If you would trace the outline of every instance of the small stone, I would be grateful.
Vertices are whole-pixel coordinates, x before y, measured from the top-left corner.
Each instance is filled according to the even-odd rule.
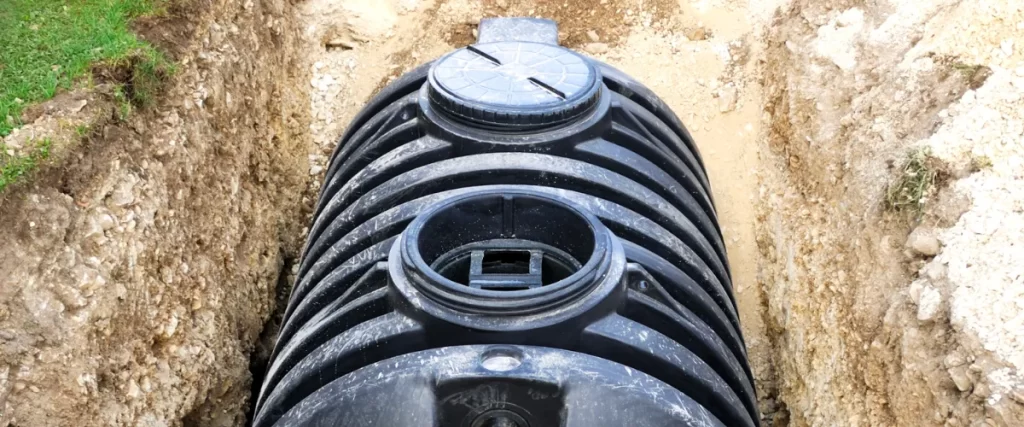
[[[30,387],[29,385],[29,390],[34,393],[39,393],[40,391],[40,390],[37,386],[33,385],[31,385]]]
[[[923,275],[933,284],[941,282],[946,279],[948,272],[948,268],[945,264],[938,262],[931,262],[922,269]]]
[[[76,381],[80,387],[80,392],[83,394],[89,394],[90,390],[96,388],[96,383],[95,376],[90,374],[85,373],[78,376]]]
[[[977,383],[972,390],[972,394],[981,398],[987,398],[991,395],[991,391],[989,387],[984,383]]]
[[[738,95],[735,86],[727,86],[721,90],[719,96],[719,106],[720,112],[724,113],[732,111],[736,108]]]
[[[141,394],[141,390],[138,384],[135,379],[131,379],[128,384],[126,392],[126,396],[131,399],[138,398]]]
[[[132,191],[132,182],[124,181],[107,197],[110,204],[116,207],[124,207],[134,202],[134,195]]]
[[[958,389],[963,392],[971,390],[973,387],[973,382],[967,372],[966,366],[958,366],[957,367],[949,368],[947,371]]]
[[[175,333],[179,324],[179,320],[176,315],[172,315],[163,330],[163,335],[166,339],[172,337]]]
[[[591,53],[598,54],[606,53],[609,49],[607,44],[603,43],[589,43],[584,46],[584,50],[585,50]]]
[[[691,27],[684,29],[684,34],[689,40],[694,41],[700,41],[708,39],[708,34],[706,29],[702,27]]]
[[[588,39],[592,42],[598,42],[600,41],[600,37],[598,33],[594,30],[590,30],[586,32]]]
[[[934,229],[924,227],[918,227],[909,235],[905,246],[920,255],[927,256],[935,256],[940,251],[941,243],[935,235]]]
[[[71,104],[68,108],[68,112],[74,114],[72,113],[77,113],[81,111],[88,103],[88,101],[83,99]]]
[[[113,228],[117,225],[116,220],[113,216],[109,214],[104,213],[97,216],[97,223],[104,231],[109,230]]]
[[[320,174],[324,169],[322,166],[318,165],[312,165],[310,169],[310,175],[315,176]]]
[[[921,321],[930,321],[935,320],[941,310],[943,301],[941,293],[933,287],[929,286],[925,286],[922,290],[919,300],[917,318]]]
[[[944,366],[948,368],[952,368],[962,366],[968,362],[961,352],[955,351],[945,357],[943,361]]]

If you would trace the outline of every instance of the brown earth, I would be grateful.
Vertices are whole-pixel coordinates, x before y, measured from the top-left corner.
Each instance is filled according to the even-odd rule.
[[[136,425],[241,425],[249,393],[248,353],[272,309],[281,267],[298,254],[302,194],[306,187],[308,111],[292,65],[297,39],[289,2],[252,0],[245,2],[213,1],[176,5],[165,19],[140,24],[143,33],[173,54],[179,66],[163,97],[149,109],[121,121],[113,101],[101,90],[84,96],[86,116],[80,121],[92,131],[83,139],[65,137],[78,126],[59,109],[43,114],[20,132],[25,135],[49,132],[73,143],[52,166],[39,172],[33,183],[8,190],[0,201],[0,272],[0,400],[3,404],[3,425],[31,426]]]
[[[757,226],[760,278],[780,400],[788,406],[791,425],[850,425],[1007,426],[1024,424],[1024,384],[1018,375],[1024,363],[1018,342],[1024,337],[1021,265],[1001,254],[1021,253],[1017,228],[1022,212],[1019,192],[1005,189],[1022,178],[1020,139],[1022,110],[1008,110],[1021,103],[1024,71],[1008,46],[1024,32],[1021,7],[1009,1],[880,2],[797,0],[780,12],[766,34],[768,48],[764,72],[769,127],[764,144]],[[892,186],[933,176],[919,208],[894,209]],[[907,168],[909,157],[924,156],[923,169]]]

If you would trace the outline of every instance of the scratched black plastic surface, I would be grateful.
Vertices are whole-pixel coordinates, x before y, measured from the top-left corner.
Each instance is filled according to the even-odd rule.
[[[439,401],[482,385],[460,377],[482,374],[471,363],[453,372],[449,382],[427,380],[445,369],[424,363],[423,357],[486,352],[480,345],[510,344],[526,355],[540,355],[530,346],[544,346],[543,357],[563,356],[616,373],[594,385],[567,371],[530,370],[546,378],[529,387],[553,387],[557,399],[544,403],[566,408],[563,420],[535,419],[535,423],[557,422],[567,426],[626,425],[594,421],[628,419],[632,425],[756,425],[759,416],[732,289],[731,277],[707,174],[692,137],[675,114],[649,89],[612,67],[574,53],[547,52],[545,57],[585,61],[588,72],[565,79],[548,80],[549,75],[514,65],[499,73],[517,47],[506,40],[501,46],[477,46],[454,53],[442,70],[478,60],[496,78],[522,90],[515,96],[482,95],[468,110],[452,106],[473,93],[446,88],[449,97],[439,102],[430,71],[437,71],[437,61],[414,69],[384,89],[352,121],[331,158],[280,335],[256,407],[255,426],[312,425],[315,419],[333,425],[457,425],[480,414],[453,413]],[[589,314],[538,331],[479,332],[442,322],[404,306],[388,264],[410,223],[445,201],[478,194],[526,194],[590,212],[619,243],[615,250],[629,266],[611,280],[621,284],[599,304],[604,315]],[[486,374],[514,396],[523,372]],[[663,396],[632,390],[632,373],[665,389]],[[635,411],[620,405],[663,407],[672,398],[681,411]],[[389,413],[373,399],[391,400],[386,407],[408,407],[410,411]],[[528,405],[511,398],[506,405]],[[582,384],[601,388],[578,391]],[[586,86],[592,76],[596,90]],[[493,113],[507,107],[509,115]],[[577,392],[557,394],[569,387]],[[372,380],[378,373],[388,380]]]

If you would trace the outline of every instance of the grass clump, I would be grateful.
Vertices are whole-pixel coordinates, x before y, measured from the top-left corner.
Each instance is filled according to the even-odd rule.
[[[993,161],[987,156],[980,156],[972,157],[971,162],[971,171],[975,172],[994,167],[993,166]]]
[[[28,154],[16,155],[10,154],[11,150],[0,142],[0,192],[3,192],[9,185],[13,184],[33,171],[44,161],[49,158],[52,142],[49,138],[38,141],[33,141],[32,146],[25,150]]]
[[[900,174],[896,181],[890,185],[886,193],[886,208],[893,211],[902,212],[908,212],[920,214],[923,210],[927,197],[935,186],[939,173],[936,166],[937,160],[933,159],[928,149],[919,149],[910,152],[900,167]]]
[[[155,48],[140,40],[132,33],[129,24],[131,19],[157,11],[158,0],[2,0],[0,8],[0,107],[0,136],[6,135],[20,123],[21,112],[28,105],[52,98],[58,90],[70,88],[75,80],[87,74],[95,64],[129,65],[127,79],[123,80],[133,101],[143,105],[154,97],[155,86],[168,71],[168,62]]]
[[[965,79],[969,79],[983,69],[984,65],[977,65],[967,64],[959,61],[955,61],[950,65],[953,69],[961,74]]]
[[[952,60],[950,66],[953,70],[960,74],[962,79],[966,82],[969,88],[975,90],[981,87],[992,73],[991,68],[981,65],[967,64],[958,60]]]

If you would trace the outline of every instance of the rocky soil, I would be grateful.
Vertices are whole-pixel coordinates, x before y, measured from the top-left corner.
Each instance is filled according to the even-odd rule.
[[[1024,33],[1021,5],[1009,1],[851,2],[795,1],[781,12],[766,35],[770,47],[765,70],[769,130],[765,141],[757,240],[761,258],[760,284],[766,295],[766,314],[781,401],[788,407],[791,425],[888,425],[1007,426],[1024,424],[1020,344],[1024,339],[1024,270],[1021,263],[1021,199],[1024,75],[1018,46]],[[905,182],[918,183],[925,179],[933,183],[917,207],[894,210],[891,189]],[[923,165],[907,168],[908,159],[924,157]]]
[[[1,426],[89,426],[242,425],[250,392],[249,354],[272,310],[281,267],[297,256],[303,206],[300,198],[307,185],[308,101],[292,73],[296,39],[292,5],[282,0],[180,2],[163,17],[139,25],[144,34],[173,54],[179,66],[163,99],[151,109],[122,120],[115,101],[104,89],[60,96],[41,110],[39,118],[9,138],[51,138],[68,148],[50,169],[41,170],[33,183],[7,190],[0,199],[0,382]]]

